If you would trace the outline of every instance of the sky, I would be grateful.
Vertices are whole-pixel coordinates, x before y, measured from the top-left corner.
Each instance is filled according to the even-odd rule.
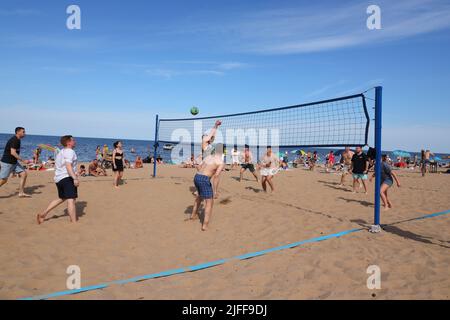
[[[401,149],[415,151],[425,148],[438,152],[450,152],[450,5],[449,1],[414,0],[388,1],[234,1],[170,1],[42,0],[38,1],[0,0],[0,132],[9,133],[18,125],[26,127],[29,134],[59,135],[70,133],[76,136],[141,139],[153,139],[155,114],[165,117],[188,117],[191,106],[199,107],[201,116],[239,112],[291,105],[359,93],[378,85],[383,85],[383,150]],[[81,30],[69,30],[66,25],[68,5],[77,4],[81,10]],[[377,4],[381,10],[381,30],[369,30],[366,25],[368,5]]]

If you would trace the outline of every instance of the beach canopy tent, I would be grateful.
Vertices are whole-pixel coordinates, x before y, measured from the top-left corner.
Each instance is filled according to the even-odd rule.
[[[294,154],[301,154],[303,156],[307,154],[304,150],[299,150],[295,149],[297,150],[292,150],[291,153]]]
[[[396,150],[391,153],[396,157],[406,158],[410,158],[411,156],[412,155],[408,152],[401,150]]]

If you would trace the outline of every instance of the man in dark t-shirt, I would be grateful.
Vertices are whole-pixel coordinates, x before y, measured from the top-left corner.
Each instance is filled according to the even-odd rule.
[[[367,176],[369,164],[369,160],[366,154],[363,152],[361,147],[356,147],[356,151],[351,160],[351,171],[353,175],[353,193],[356,193],[356,185],[358,184],[358,180],[361,180],[365,190],[365,194],[367,194],[367,186],[366,181],[368,178]]]
[[[21,139],[25,138],[25,129],[22,127],[17,127],[15,130],[15,135],[9,139],[5,147],[3,155],[0,161],[0,187],[7,183],[9,176],[13,173],[18,174],[21,179],[19,187],[19,197],[31,197],[24,192],[24,187],[26,182],[27,174],[25,168],[21,165],[19,161],[23,161],[20,155]]]

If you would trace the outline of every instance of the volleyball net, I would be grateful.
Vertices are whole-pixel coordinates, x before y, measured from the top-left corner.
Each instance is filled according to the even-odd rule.
[[[264,110],[249,112],[198,118],[176,119],[159,119],[157,124],[158,132],[157,142],[169,144],[188,144],[197,145],[201,144],[203,134],[213,127],[216,120],[220,119],[222,123],[217,133],[215,142],[220,142],[232,147],[246,145],[253,147],[270,145],[274,147],[332,147],[366,145],[368,140],[368,133],[370,121],[364,94],[350,96],[323,101]]]
[[[156,115],[155,134],[155,157],[161,149],[170,151],[172,160],[179,160],[202,154],[201,145],[203,135],[208,134],[216,121],[221,120],[222,124],[216,132],[215,143],[223,143],[226,149],[236,148],[241,151],[247,144],[257,156],[267,146],[271,146],[276,153],[281,148],[296,147],[300,148],[319,147],[346,147],[367,146],[369,139],[369,130],[371,119],[369,113],[367,99],[370,103],[374,101],[375,117],[375,143],[380,144],[375,147],[377,154],[377,165],[381,162],[381,87],[376,87],[375,99],[371,99],[363,93],[332,99],[290,106],[255,111],[204,117],[196,117],[177,119],[161,119]],[[156,177],[156,163],[153,170]],[[376,175],[380,172],[377,166]]]

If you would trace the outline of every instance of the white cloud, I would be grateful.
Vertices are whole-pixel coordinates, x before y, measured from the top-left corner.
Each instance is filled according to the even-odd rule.
[[[238,31],[246,42],[242,48],[251,52],[269,54],[283,54],[316,52],[401,39],[426,33],[445,29],[450,27],[450,7],[449,2],[424,0],[409,0],[407,1],[381,1],[377,3],[381,8],[382,30],[368,30],[366,26],[366,20],[368,16],[365,11],[367,4],[358,3],[350,6],[311,11],[305,11],[301,9],[277,10],[259,13],[250,18],[250,22],[245,22],[240,25]]]
[[[40,11],[33,9],[0,9],[0,16],[34,16],[39,15],[42,13]]]

